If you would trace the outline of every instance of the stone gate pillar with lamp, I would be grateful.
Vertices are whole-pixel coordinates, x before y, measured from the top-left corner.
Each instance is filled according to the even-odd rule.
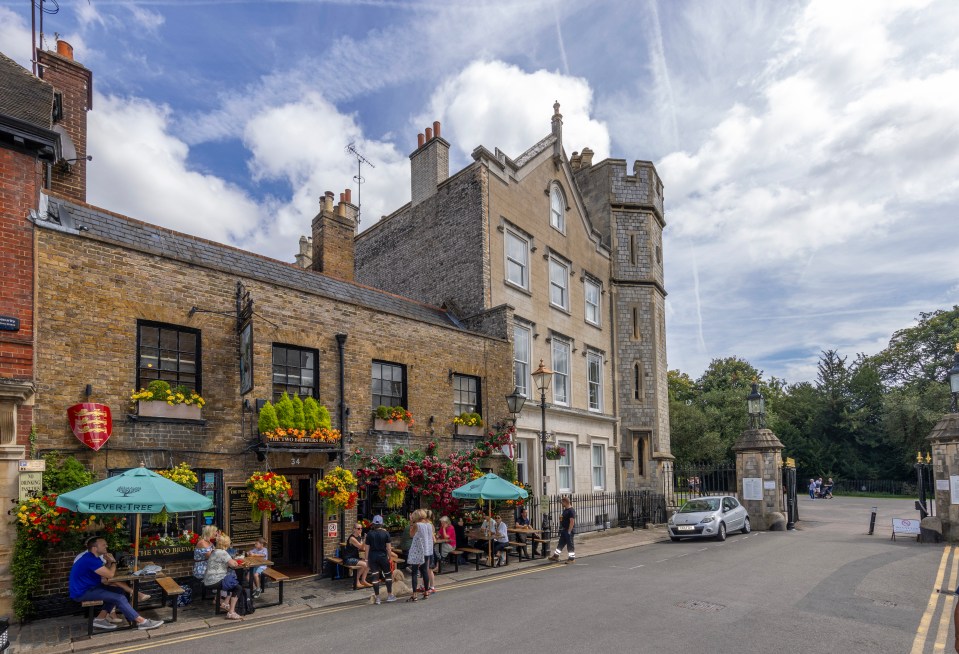
[[[944,539],[951,542],[959,542],[959,343],[957,345],[953,366],[948,373],[951,395],[951,403],[950,412],[945,414],[937,423],[927,438],[930,442],[932,451],[932,460],[935,482],[934,492],[936,513],[935,518],[925,518],[923,526],[935,530],[941,529],[941,533]],[[941,522],[941,526],[935,522]]]
[[[778,531],[785,530],[787,521],[784,513],[782,479],[782,452],[784,446],[775,434],[765,427],[764,398],[758,390],[758,385],[753,383],[751,392],[747,399],[750,422],[749,428],[743,431],[733,448],[736,458],[737,488],[739,499],[748,512],[752,529]]]

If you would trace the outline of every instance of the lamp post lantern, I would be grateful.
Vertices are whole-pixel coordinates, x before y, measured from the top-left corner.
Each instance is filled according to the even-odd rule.
[[[758,429],[765,428],[765,412],[764,399],[763,395],[759,392],[757,383],[753,381],[750,395],[747,398],[747,403],[751,429]]]
[[[553,371],[545,367],[541,358],[539,366],[531,375],[540,394],[541,424],[541,459],[542,491],[543,498],[547,495],[546,456],[547,433],[546,430],[546,391],[548,390],[553,377]]]
[[[517,386],[512,393],[505,395],[509,413],[513,415],[515,422],[515,416],[521,412],[526,402],[526,398],[520,391]]]
[[[950,383],[951,397],[951,413],[959,413],[959,344],[957,344],[957,350],[954,354],[954,364],[948,373]]]

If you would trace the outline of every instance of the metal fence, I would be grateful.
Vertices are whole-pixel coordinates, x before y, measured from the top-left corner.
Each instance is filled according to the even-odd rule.
[[[568,495],[576,512],[575,533],[598,531],[613,528],[644,528],[647,523],[661,523],[667,521],[665,496],[646,490],[623,491]],[[526,504],[532,524],[544,530],[548,537],[556,537],[563,509],[560,495],[544,497],[531,497]]]
[[[726,495],[735,496],[737,492],[736,466],[734,462],[722,462],[675,466],[670,463],[664,464],[664,493],[668,506],[673,507],[681,506],[686,501],[691,498],[712,495]]]
[[[915,482],[891,480],[835,480],[832,493],[837,494],[847,493],[888,494],[916,497],[917,492],[917,486]],[[802,488],[808,487],[808,479]]]

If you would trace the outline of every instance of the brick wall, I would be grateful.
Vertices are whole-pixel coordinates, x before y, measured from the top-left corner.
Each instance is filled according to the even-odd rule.
[[[70,58],[48,51],[37,51],[42,73],[42,78],[62,94],[63,118],[57,123],[64,128],[75,147],[77,161],[66,164],[62,163],[54,165],[50,188],[57,193],[81,202],[86,200],[87,113],[92,107],[92,72]]]

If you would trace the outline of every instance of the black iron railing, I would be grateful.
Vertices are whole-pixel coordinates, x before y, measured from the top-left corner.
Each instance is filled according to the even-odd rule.
[[[734,462],[723,462],[676,466],[669,463],[664,464],[664,493],[668,505],[672,507],[680,506],[691,498],[712,495],[737,495],[737,487],[736,468]]]
[[[602,492],[568,495],[572,506],[576,511],[575,533],[600,531],[612,528],[644,528],[647,523],[661,523],[666,521],[666,504],[664,496],[647,490],[629,490],[631,491]],[[563,509],[560,494],[546,497],[531,497],[526,504],[532,524],[538,528],[543,529],[547,537],[556,537],[559,527]]]

